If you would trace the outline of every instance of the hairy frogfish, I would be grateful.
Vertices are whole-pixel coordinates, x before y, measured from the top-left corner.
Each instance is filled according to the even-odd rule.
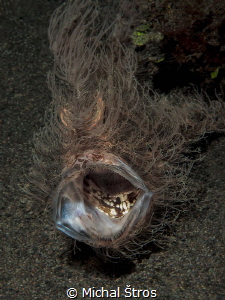
[[[205,133],[214,131],[225,132],[225,105],[220,99],[204,101],[201,95],[169,97],[150,93],[148,87],[140,83],[135,75],[138,67],[137,53],[129,40],[135,19],[125,19],[123,10],[115,5],[107,6],[91,0],[75,0],[62,4],[53,14],[50,21],[49,32],[50,47],[54,57],[54,66],[48,77],[48,82],[53,98],[50,108],[46,114],[45,125],[36,136],[34,159],[30,177],[37,198],[46,201],[52,205],[53,220],[57,228],[74,239],[90,245],[95,248],[111,249],[120,252],[133,254],[142,252],[144,245],[154,239],[154,235],[159,231],[166,218],[160,220],[157,213],[160,207],[172,207],[173,203],[185,201],[186,197],[185,181],[192,165],[192,160],[184,153],[190,150],[189,145],[201,139]],[[127,7],[134,2],[123,0],[123,7]]]

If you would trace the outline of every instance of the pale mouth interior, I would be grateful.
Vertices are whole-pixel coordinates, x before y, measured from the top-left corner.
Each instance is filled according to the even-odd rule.
[[[108,155],[110,163],[101,163],[91,162],[87,164],[85,170],[80,172],[75,169],[73,169],[65,175],[57,188],[53,201],[53,218],[58,229],[75,239],[99,246],[109,242],[118,239],[123,235],[123,238],[128,235],[132,227],[140,223],[147,213],[152,195],[139,176],[127,165],[112,155]]]
[[[136,187],[128,180],[119,174],[109,169],[92,169],[87,172],[83,179],[83,191],[84,201],[87,206],[93,206],[99,210],[103,212],[111,218],[120,218],[127,214],[136,202],[141,191],[140,189]]]

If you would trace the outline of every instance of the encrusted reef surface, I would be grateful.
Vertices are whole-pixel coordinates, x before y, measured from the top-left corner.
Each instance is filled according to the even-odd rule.
[[[163,249],[154,248],[150,256],[142,257],[137,261],[122,260],[117,264],[102,260],[88,246],[80,245],[74,256],[72,240],[59,233],[55,236],[50,214],[45,207],[26,198],[19,188],[26,184],[24,173],[31,166],[32,136],[43,124],[43,113],[48,106],[51,98],[46,82],[46,73],[52,68],[52,58],[48,50],[47,29],[50,16],[56,7],[60,5],[62,1],[29,1],[24,8],[24,1],[14,1],[11,6],[2,1],[1,36],[3,36],[1,47],[2,56],[1,107],[2,154],[1,169],[1,182],[3,215],[2,220],[3,270],[2,274],[3,286],[3,299],[66,299],[66,289],[76,287],[80,295],[77,299],[82,299],[81,289],[92,287],[110,289],[121,287],[121,294],[128,283],[136,289],[157,290],[158,299],[213,299],[218,300],[224,298],[224,225],[225,175],[224,171],[225,149],[224,136],[213,136],[210,141],[199,145],[204,151],[192,170],[188,184],[191,193],[195,192],[196,199],[191,207],[181,215],[171,230],[166,232],[168,242]],[[187,84],[180,88],[184,92],[191,89]],[[168,10],[164,14],[162,9],[161,14],[165,17],[170,15]],[[217,81],[222,82],[222,78],[217,76]],[[139,45],[139,55],[141,58],[141,50]],[[137,76],[145,76],[140,72]],[[170,91],[171,95],[178,91]],[[221,90],[216,91],[222,96]],[[170,1],[164,1],[168,6]]]

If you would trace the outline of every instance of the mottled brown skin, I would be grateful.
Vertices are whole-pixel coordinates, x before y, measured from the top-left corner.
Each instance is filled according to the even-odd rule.
[[[30,179],[34,187],[33,193],[37,199],[55,203],[64,187],[64,180],[68,174],[72,174],[69,180],[77,180],[81,185],[74,183],[74,188],[78,190],[79,198],[83,193],[83,185],[86,195],[83,199],[90,212],[85,216],[85,209],[76,215],[86,240],[79,239],[97,248],[103,247],[117,251],[129,257],[143,251],[142,246],[153,239],[155,232],[158,232],[165,221],[158,220],[155,213],[159,207],[172,207],[175,202],[186,201],[186,191],[185,182],[193,162],[182,153],[189,151],[189,145],[201,139],[205,133],[214,131],[225,132],[225,104],[218,100],[205,103],[200,95],[195,95],[188,98],[183,95],[173,99],[157,95],[150,97],[148,89],[141,86],[135,77],[137,66],[137,59],[135,51],[128,43],[132,19],[128,21],[124,20],[116,7],[107,17],[103,7],[100,11],[91,1],[70,1],[56,10],[51,19],[49,30],[50,47],[54,55],[54,69],[49,75],[49,84],[53,98],[50,111],[46,116],[46,125],[36,137],[34,161]],[[122,224],[126,217],[130,214],[122,228],[115,234],[103,236],[97,232],[90,232],[90,228],[84,232],[86,224],[94,218],[91,212],[93,208],[104,213],[107,218],[116,219]],[[123,198],[130,201],[129,209],[120,210],[111,202],[107,204],[102,197],[96,205],[97,198],[106,193],[109,200],[118,194]],[[140,213],[140,218],[131,214],[138,200],[142,206],[144,199],[140,200],[140,191],[148,193],[150,199],[144,213]],[[140,178],[134,184],[130,176],[122,169],[116,167],[116,159],[118,159]],[[107,172],[107,184],[103,187],[102,180],[98,179],[98,175],[103,178]],[[121,176],[121,187],[112,191],[109,186],[116,186]],[[112,154],[116,158],[115,162],[106,158]],[[82,158],[82,168],[78,167],[80,158]],[[124,172],[122,176],[113,174],[117,172]],[[91,159],[85,153],[92,153]],[[123,7],[127,1],[121,1]],[[100,224],[93,225],[96,229]],[[123,181],[124,176],[129,179]],[[124,197],[126,191],[129,196]]]

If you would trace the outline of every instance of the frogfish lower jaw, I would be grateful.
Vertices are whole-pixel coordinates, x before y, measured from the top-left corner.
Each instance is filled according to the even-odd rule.
[[[77,240],[87,243],[96,247],[109,247],[116,248],[129,239],[138,228],[138,224],[143,224],[152,204],[151,202],[152,194],[137,173],[128,165],[118,157],[110,153],[98,153],[90,150],[77,157],[71,168],[62,175],[62,179],[56,189],[53,201],[53,218],[57,228],[69,236]]]

